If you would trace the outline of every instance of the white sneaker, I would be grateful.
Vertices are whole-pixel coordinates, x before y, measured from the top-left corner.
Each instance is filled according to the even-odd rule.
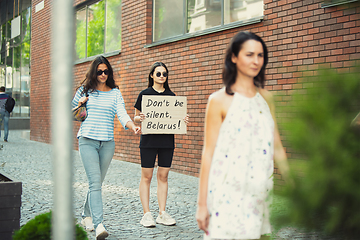
[[[169,214],[164,211],[162,211],[161,214],[159,214],[156,220],[156,223],[162,224],[168,226],[175,225],[176,223],[175,219],[170,216]]]
[[[145,227],[155,227],[155,225],[156,225],[154,220],[151,214],[151,212],[148,212],[144,214],[140,222],[140,224],[141,224]]]
[[[92,223],[92,218],[90,217],[86,217],[81,220],[81,224],[84,226],[86,231],[92,231],[94,230],[93,221]]]
[[[100,240],[104,239],[109,236],[109,234],[102,223],[100,223],[96,228],[96,240]]]

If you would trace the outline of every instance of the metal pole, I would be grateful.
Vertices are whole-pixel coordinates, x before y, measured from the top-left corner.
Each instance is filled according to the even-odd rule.
[[[53,154],[54,190],[54,204],[52,222],[52,234],[54,240],[73,240],[75,235],[74,227],[73,206],[72,202],[73,196],[72,186],[73,182],[73,155],[72,126],[71,105],[73,77],[73,52],[74,48],[73,31],[74,25],[73,0],[51,0],[52,8],[52,65],[52,88],[51,92],[52,108],[52,132]]]

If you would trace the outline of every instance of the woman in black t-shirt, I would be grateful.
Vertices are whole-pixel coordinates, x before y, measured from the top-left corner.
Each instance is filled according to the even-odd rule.
[[[145,227],[155,227],[155,222],[150,212],[149,204],[150,190],[150,185],[155,164],[156,156],[158,156],[157,185],[157,193],[159,208],[159,214],[156,220],[157,223],[169,226],[177,223],[169,214],[165,212],[168,188],[168,176],[171,165],[175,145],[174,144],[174,134],[147,134],[145,135],[141,135],[140,144],[141,167],[142,167],[141,177],[139,189],[140,198],[143,208],[144,214],[140,222]],[[141,104],[143,95],[157,95],[176,96],[170,89],[168,83],[168,70],[165,64],[161,62],[155,62],[151,67],[148,79],[148,88],[140,92],[140,93],[134,106],[135,108],[135,113],[134,122],[139,124],[145,119],[145,115],[142,113]],[[188,122],[188,115],[184,119],[186,125]]]

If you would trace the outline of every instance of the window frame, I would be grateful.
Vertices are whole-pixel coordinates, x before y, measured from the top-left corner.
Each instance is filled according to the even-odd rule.
[[[188,9],[187,0],[183,0],[184,2],[184,12],[183,16],[184,32],[183,34],[172,37],[167,38],[156,41],[153,40],[154,32],[154,4],[155,0],[152,0],[152,8],[151,13],[152,13],[151,36],[151,42],[143,47],[148,48],[160,45],[165,44],[196,37],[218,32],[243,26],[259,23],[264,20],[264,15],[256,17],[251,18],[246,20],[242,20],[233,22],[232,23],[224,24],[224,0],[218,0],[221,1],[221,25],[190,33],[187,33]]]
[[[25,92],[22,88],[22,79],[23,77],[21,69],[26,64],[23,64],[23,45],[28,42],[31,46],[31,34],[32,30],[31,26],[32,18],[32,8],[33,7],[29,6],[23,9],[16,17],[20,17],[20,35],[16,36],[15,38],[11,38],[11,21],[15,18],[8,19],[4,24],[0,26],[1,31],[5,30],[5,35],[3,35],[5,44],[4,43],[5,48],[0,50],[0,58],[4,53],[4,61],[2,65],[4,69],[5,77],[5,81],[4,85],[6,88],[6,92],[15,98],[14,93],[19,95],[17,99],[16,97],[17,104],[11,114],[11,118],[26,118],[30,117],[31,108],[30,101],[28,105],[22,103],[25,98],[23,94]],[[23,28],[24,24],[24,20],[23,15],[27,11],[29,15],[29,24],[26,25],[29,32],[29,38],[25,39],[26,33]],[[17,84],[19,84],[19,88],[15,92],[14,81],[15,83],[14,74],[18,68],[19,78]],[[15,57],[15,49],[19,50],[17,58],[19,65],[16,69],[15,65],[16,62]],[[29,48],[29,71],[31,69],[31,48]],[[28,95],[29,99],[31,89],[29,84]],[[28,111],[22,111],[23,107],[28,107]],[[29,83],[31,83],[31,73],[29,72],[29,79]],[[12,63],[8,65],[8,61]],[[11,69],[7,70],[9,66]],[[0,43],[3,44],[1,39]]]
[[[79,64],[91,61],[96,58],[96,57],[101,55],[107,57],[109,57],[117,55],[121,53],[121,45],[119,50],[114,50],[109,52],[105,52],[106,48],[106,21],[107,11],[106,13],[107,5],[107,0],[89,0],[81,3],[75,6],[74,13],[75,13],[74,17],[76,20],[76,16],[77,12],[85,8],[86,12],[85,11],[86,19],[86,30],[85,43],[86,41],[85,47],[85,51],[86,57],[84,58],[78,59],[74,61],[74,65]],[[104,18],[104,40],[103,53],[95,55],[88,57],[87,54],[88,43],[87,42],[88,27],[88,23],[87,19],[89,6],[101,1],[104,1],[104,13],[105,11]],[[74,38],[76,42],[76,27],[75,25],[74,32]],[[74,47],[76,47],[75,42],[74,43]]]
[[[330,0],[331,2],[328,3],[326,2],[321,3],[321,8],[325,8],[332,7],[345,4],[351,3],[359,1],[360,0],[343,0],[332,2],[334,1]]]

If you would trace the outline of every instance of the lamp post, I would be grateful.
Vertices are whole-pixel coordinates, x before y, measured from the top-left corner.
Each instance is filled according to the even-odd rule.
[[[73,0],[52,0],[52,34],[51,73],[52,84],[51,88],[52,114],[52,132],[54,183],[54,200],[52,232],[54,240],[69,240],[74,239],[75,233],[74,229],[73,206],[72,202],[73,196],[72,185],[73,181],[73,155],[71,103],[72,94],[73,72],[73,51],[74,47],[73,34],[74,19]]]

